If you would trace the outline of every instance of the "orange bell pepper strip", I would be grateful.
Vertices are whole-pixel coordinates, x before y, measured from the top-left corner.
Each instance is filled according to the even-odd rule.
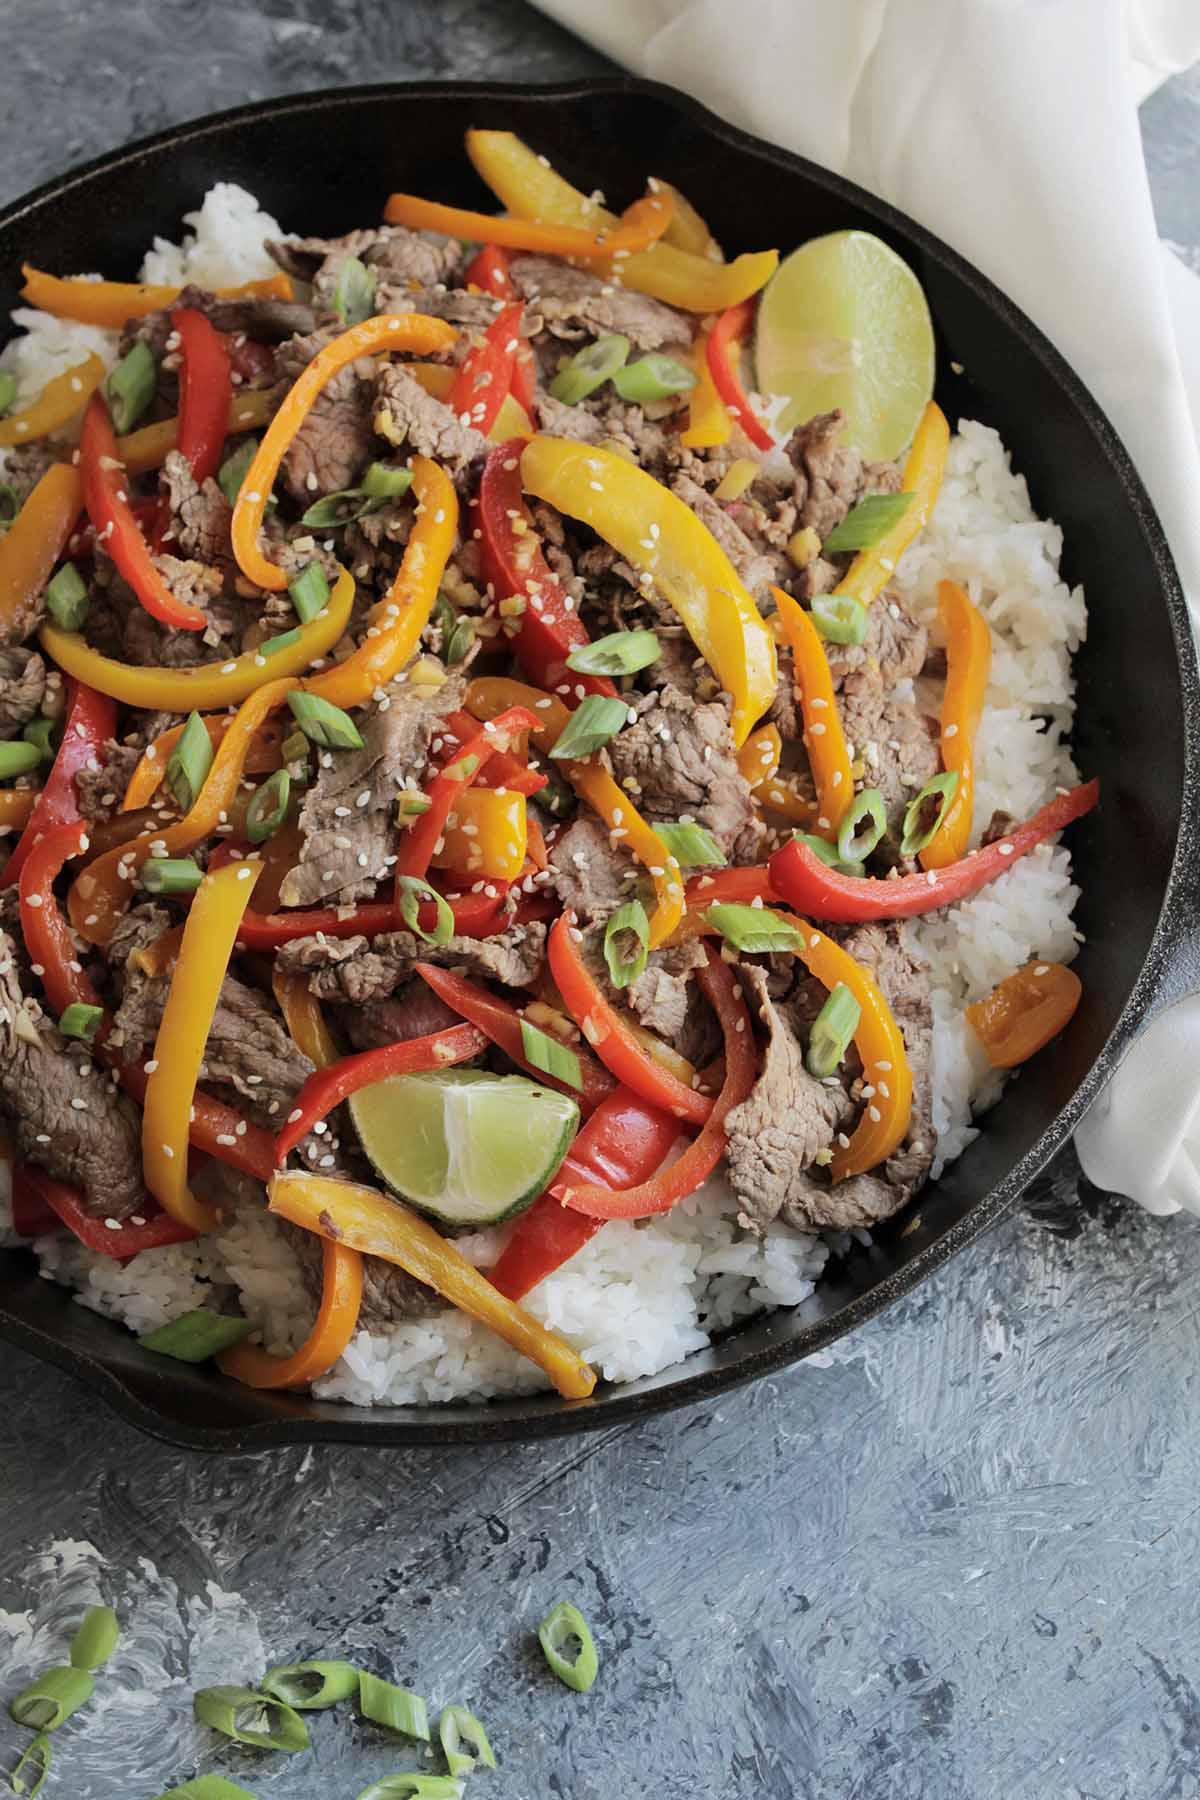
[[[232,522],[233,551],[243,574],[257,586],[278,592],[288,585],[285,572],[264,556],[259,547],[259,535],[268,499],[284,455],[319,394],[336,373],[361,357],[389,352],[424,354],[447,350],[457,340],[457,330],[444,321],[425,315],[411,314],[379,315],[347,329],[317,353],[293,384],[271,422],[242,483]]]
[[[275,966],[271,973],[272,989],[290,1035],[297,1046],[318,1069],[328,1067],[339,1059],[340,1052],[329,1029],[319,1002],[312,992],[305,977],[300,974],[291,974]]]
[[[37,798],[37,790],[6,788],[0,790],[0,830],[22,829],[28,821]]]
[[[86,280],[82,278],[59,278],[23,263],[22,268],[25,284],[19,292],[24,303],[61,318],[117,331],[129,320],[172,307],[183,291],[175,286]],[[292,300],[293,291],[290,279],[281,272],[270,277],[216,290],[216,297],[226,299],[258,297]]]
[[[1063,1030],[1074,1014],[1082,997],[1082,984],[1073,970],[1061,964],[1033,961],[999,983],[985,999],[965,1008],[965,1017],[979,1039],[993,1067],[1008,1069],[1023,1063]]]
[[[595,1387],[595,1373],[564,1340],[515,1303],[506,1299],[432,1225],[409,1208],[374,1189],[345,1181],[305,1173],[277,1173],[268,1190],[269,1211],[327,1240],[397,1264],[455,1306],[488,1327],[544,1370],[559,1393],[570,1399],[585,1399]]]
[[[175,416],[142,427],[117,439],[116,455],[130,475],[140,475],[161,467],[169,453],[178,447],[179,419]],[[275,414],[273,389],[246,389],[235,392],[229,407],[227,435],[233,435],[264,427]]]
[[[167,1214],[199,1232],[210,1230],[219,1222],[217,1212],[190,1192],[187,1167],[191,1110],[208,1035],[241,918],[260,872],[254,864],[244,861],[205,875],[193,898],[154,1046],[153,1068],[148,1077],[142,1120],[143,1169],[147,1188]]]
[[[58,462],[47,469],[0,540],[0,622],[5,638],[15,641],[27,635],[44,588],[71,535],[83,504],[81,479],[77,468]]]
[[[121,803],[121,813],[147,807],[164,780],[169,760],[185,728],[182,724],[164,731],[146,747],[131,776]],[[247,775],[270,773],[279,767],[284,732],[276,720],[267,720],[260,728],[248,753],[243,773]],[[202,721],[215,751],[233,720],[228,713],[206,716]]]
[[[246,1341],[218,1354],[215,1360],[222,1373],[258,1390],[303,1388],[328,1372],[338,1362],[357,1330],[363,1291],[363,1258],[360,1252],[326,1238],[322,1243],[322,1294],[313,1328],[302,1344],[288,1356],[276,1356]]]
[[[406,193],[392,193],[383,209],[386,222],[525,252],[583,260],[609,260],[647,250],[665,234],[674,210],[670,194],[660,189],[635,202],[613,228],[588,229],[583,227],[541,222],[512,216],[487,214],[433,202]]]
[[[454,803],[442,835],[442,848],[434,851],[430,865],[467,877],[513,881],[521,875],[525,864],[527,841],[527,818],[525,797],[518,793],[473,786],[462,793]]]
[[[809,614],[781,589],[771,588],[793,654],[795,684],[800,698],[804,727],[803,737],[817,791],[818,810],[817,829],[824,835],[834,836],[853,795],[853,773],[833,685],[827,653]]]
[[[918,854],[923,869],[940,869],[965,855],[973,822],[973,792],[974,742],[982,715],[991,659],[991,635],[986,621],[959,585],[943,579],[938,586],[939,607],[946,634],[947,676],[941,715],[941,754],[944,770],[958,772],[958,785],[935,834]]]
[[[913,496],[905,512],[871,547],[858,553],[833,593],[849,596],[868,606],[889,581],[904,550],[925,525],[935,503],[943,477],[950,436],[949,424],[937,404],[930,400],[919,422],[905,464],[902,477],[902,491]]]
[[[644,470],[597,446],[539,434],[526,445],[520,461],[524,487],[568,515],[584,522],[643,574],[646,587],[655,586],[672,605],[733,703],[732,732],[738,748],[775,698],[778,662],[773,636],[722,548],[690,508]]]
[[[696,384],[688,396],[688,423],[680,435],[680,442],[685,447],[695,449],[718,446],[727,442],[732,434],[732,420],[713,379],[709,356],[711,332],[707,330],[700,332],[693,352],[692,365],[697,376]]]
[[[706,221],[684,194],[672,184],[664,180],[652,178],[649,184],[652,191],[661,192],[669,196],[673,205],[671,217],[663,234],[664,242],[682,250],[718,263],[724,263],[724,256]]]
[[[739,771],[752,790],[769,781],[777,774],[782,752],[782,740],[777,727],[769,723],[757,728],[749,736],[739,751],[737,760]]]
[[[19,413],[0,420],[0,447],[9,448],[32,442],[66,426],[76,417],[105,376],[105,365],[99,356],[92,354],[83,361],[50,380],[30,407]]]

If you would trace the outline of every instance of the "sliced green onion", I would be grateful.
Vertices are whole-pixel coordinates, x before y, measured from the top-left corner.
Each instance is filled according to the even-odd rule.
[[[242,440],[238,447],[222,464],[217,475],[218,483],[227,501],[231,507],[236,505],[244,480],[258,450],[259,442],[256,437],[249,437]]]
[[[96,1005],[75,1002],[68,1005],[60,1017],[59,1028],[62,1035],[90,1042],[94,1039],[103,1017],[103,1009]]]
[[[116,1613],[110,1606],[99,1605],[89,1608],[71,1640],[68,1653],[71,1665],[78,1669],[91,1671],[103,1665],[111,1656],[119,1640],[120,1630]]]
[[[676,860],[681,868],[724,866],[727,860],[707,829],[693,823],[671,823],[655,822],[653,829],[667,846],[669,852]]]
[[[482,1723],[464,1706],[456,1704],[445,1707],[440,1715],[438,1728],[441,1745],[452,1777],[467,1775],[473,1771],[477,1761],[490,1768],[496,1768],[496,1760]],[[464,1738],[471,1747],[470,1753],[462,1748]]]
[[[347,327],[360,324],[374,314],[377,283],[377,275],[374,269],[369,269],[356,257],[347,257],[341,265],[333,296],[333,308]]]
[[[857,1028],[861,1015],[861,1006],[845,984],[839,982],[830,992],[811,1028],[805,1061],[809,1074],[822,1079],[835,1075]]]
[[[616,988],[626,988],[643,973],[647,965],[649,941],[649,925],[647,913],[642,903],[635,899],[620,906],[609,918],[604,933],[603,950],[611,981]]]
[[[179,895],[194,892],[203,880],[203,873],[193,858],[158,858],[150,857],[142,866],[139,879],[144,889],[154,895]]]
[[[140,339],[117,364],[107,378],[105,389],[114,430],[118,436],[128,433],[149,407],[154,396],[156,381],[156,365],[149,345]]]
[[[291,1707],[259,1691],[236,1686],[219,1685],[197,1691],[192,1699],[196,1719],[237,1742],[260,1748],[295,1752],[309,1747],[308,1727]]]
[[[281,768],[273,773],[256,791],[248,806],[245,817],[245,832],[250,843],[261,843],[274,836],[287,818],[290,797],[291,779],[286,769]]]
[[[442,895],[426,881],[418,877],[405,875],[397,877],[396,885],[401,916],[410,930],[423,941],[439,946],[446,944],[454,934],[454,917],[451,907]],[[435,904],[436,914],[433,932],[426,932],[420,924],[419,911],[422,904],[431,901]]]
[[[30,1742],[22,1753],[9,1778],[13,1793],[19,1796],[28,1796],[28,1800],[35,1800],[48,1774],[52,1758],[52,1749],[49,1739],[40,1732]],[[27,1764],[30,1765],[30,1777],[23,1774]]]
[[[32,771],[41,765],[43,758],[38,746],[22,739],[0,742],[0,780],[12,778]]]
[[[186,1313],[140,1338],[143,1347],[182,1362],[198,1364],[246,1338],[254,1328],[250,1320],[224,1315],[201,1308]]]
[[[167,762],[166,783],[182,813],[189,812],[197,800],[212,765],[213,751],[211,740],[203,719],[198,712],[192,711]]]
[[[22,734],[24,741],[32,744],[38,749],[43,762],[53,761],[60,734],[57,722],[46,717],[40,717],[28,723],[23,729]]]
[[[864,861],[874,850],[886,832],[887,820],[881,792],[876,788],[865,789],[854,798],[843,817],[838,832],[837,845],[839,860],[844,863]]]
[[[8,413],[13,405],[16,396],[17,384],[14,376],[9,371],[0,371],[0,417]]]
[[[363,740],[354,722],[346,712],[319,696],[296,690],[288,694],[288,704],[301,731],[312,742],[327,749],[360,749],[364,747]]]
[[[311,1660],[288,1665],[282,1665],[268,1671],[260,1684],[263,1692],[297,1710],[322,1710],[349,1698],[358,1692],[360,1672],[348,1661]]]
[[[247,1790],[215,1774],[204,1774],[173,1788],[166,1793],[157,1796],[155,1800],[256,1800]]]
[[[280,753],[288,765],[302,760],[307,763],[309,752],[309,741],[303,732],[297,730],[289,735],[283,742]],[[289,769],[290,774],[296,775],[294,770]]]
[[[439,591],[430,614],[430,625],[441,633],[443,638],[453,629],[458,617],[456,609],[444,592]]]
[[[408,823],[425,814],[430,808],[432,802],[427,794],[411,789],[403,789],[397,803],[397,819],[403,825]]]
[[[555,759],[578,759],[589,755],[607,743],[620,729],[627,719],[628,705],[621,699],[592,694],[586,696],[572,714],[558,739],[548,754]]]
[[[536,758],[531,758],[530,767],[547,778],[546,785],[539,789],[529,797],[538,808],[548,813],[555,819],[561,819],[575,809],[577,795],[552,764],[538,763]]]
[[[74,563],[66,562],[56,573],[46,587],[46,600],[48,609],[55,620],[65,631],[79,631],[89,615],[90,602],[88,590]]]
[[[914,856],[929,843],[941,826],[959,786],[960,776],[958,771],[945,771],[932,778],[912,800],[905,811],[900,849],[901,855],[907,858]]]
[[[641,405],[690,391],[696,385],[697,377],[693,370],[675,359],[660,353],[651,353],[620,369],[613,377],[613,386],[623,400]]]
[[[375,509],[375,502],[363,494],[360,487],[340,491],[324,496],[308,507],[301,517],[301,525],[326,530],[337,530],[357,521]]]
[[[368,498],[381,500],[403,496],[411,487],[413,476],[411,469],[399,468],[380,462],[373,462],[368,467],[361,481],[360,490]]]
[[[365,1671],[359,1671],[359,1710],[366,1719],[408,1736],[426,1741],[430,1738],[426,1703],[423,1698],[402,1687],[387,1682]]]
[[[868,634],[869,620],[867,609],[858,599],[847,595],[828,594],[815,596],[811,603],[812,620],[819,634],[828,641],[846,645],[861,645]]]
[[[865,873],[864,864],[860,861],[842,861],[836,846],[816,834],[795,831],[792,835],[796,840],[804,845],[825,864],[857,877]]]
[[[464,617],[458,619],[446,641],[445,650],[445,660],[448,665],[454,665],[464,660],[475,642],[476,628],[471,619]]]
[[[625,362],[630,351],[630,339],[620,334],[611,334],[600,338],[577,353],[558,371],[549,389],[552,397],[567,405],[577,405],[617,373]]]
[[[538,1628],[538,1638],[549,1666],[558,1678],[577,1692],[587,1692],[594,1682],[598,1669],[598,1656],[590,1630],[581,1613],[572,1603],[560,1601],[544,1618]],[[561,1654],[562,1646],[572,1639],[578,1640],[579,1649],[573,1661]]]
[[[914,496],[909,493],[869,495],[854,506],[823,541],[822,550],[828,552],[857,551],[871,547],[905,515]]]
[[[0,482],[0,528],[10,525],[16,518],[20,510],[21,503],[15,488],[10,483]]]
[[[793,952],[802,947],[802,934],[792,925],[766,909],[744,904],[719,903],[709,906],[703,916],[734,948],[743,953],[753,955],[775,952]]]
[[[17,1724],[38,1731],[52,1731],[90,1699],[94,1690],[94,1684],[89,1671],[69,1666],[47,1669],[17,1695],[9,1704],[10,1715]]]
[[[458,782],[466,782],[475,774],[480,765],[480,757],[473,753],[459,758],[452,763],[445,765],[441,773]]]
[[[288,591],[295,610],[302,622],[307,623],[317,616],[328,602],[330,594],[329,584],[323,569],[318,562],[311,562],[288,582]]]
[[[298,626],[289,630],[271,637],[262,641],[258,647],[257,654],[263,657],[269,657],[299,642],[302,629]]]
[[[579,1055],[559,1041],[522,1018],[521,1023],[522,1047],[526,1058],[534,1067],[578,1090],[582,1090],[583,1082]]]
[[[412,1772],[406,1772],[374,1782],[358,1796],[356,1800],[461,1800],[465,1790],[465,1782],[449,1777],[428,1775]]]
[[[653,631],[646,629],[615,632],[593,642],[575,647],[566,658],[566,666],[576,672],[613,677],[633,674],[657,661],[661,655],[660,643]]]

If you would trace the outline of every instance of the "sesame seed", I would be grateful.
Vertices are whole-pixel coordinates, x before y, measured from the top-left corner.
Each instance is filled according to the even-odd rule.
[[[161,1145],[162,1154],[169,1160],[173,1160],[175,1152],[172,1146],[164,1142]]]

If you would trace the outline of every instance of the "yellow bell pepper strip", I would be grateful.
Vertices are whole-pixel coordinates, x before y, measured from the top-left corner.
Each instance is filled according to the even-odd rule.
[[[455,489],[442,467],[427,458],[416,455],[412,460],[413,490],[417,498],[417,518],[396,575],[385,596],[372,608],[362,642],[347,659],[303,681],[305,689],[344,709],[365,704],[375,692],[389,683],[414,654],[437,599],[440,584],[456,537],[459,512]]]
[[[506,1299],[431,1224],[406,1207],[372,1188],[345,1181],[298,1173],[279,1173],[269,1185],[269,1211],[325,1239],[396,1264],[486,1326],[543,1369],[559,1393],[569,1399],[585,1399],[595,1387],[595,1372],[555,1333],[550,1331],[521,1307]]]
[[[868,606],[889,581],[904,550],[925,525],[940,490],[948,448],[950,432],[948,422],[936,403],[930,400],[919,422],[904,466],[901,489],[913,497],[905,512],[873,546],[858,553],[833,593],[848,595]]]
[[[674,607],[711,669],[733,700],[732,732],[738,748],[774,699],[777,683],[777,660],[774,639],[724,551],[689,507],[644,470],[596,446],[540,435],[527,444],[520,460],[524,487],[563,512],[586,523],[646,577]]]
[[[37,790],[6,788],[0,790],[0,830],[6,831],[23,828],[30,816],[37,798]]]
[[[24,287],[20,290],[22,301],[60,318],[119,331],[129,319],[170,308],[179,298],[183,289],[173,286],[86,280],[82,278],[59,278],[23,263]],[[257,297],[291,300],[294,295],[290,279],[281,272],[270,277],[214,291],[217,298],[230,299]]]
[[[713,379],[709,356],[710,329],[699,334],[693,354],[692,365],[697,376],[696,384],[688,396],[688,424],[679,436],[683,447],[695,449],[718,446],[728,441],[732,433],[732,421]]]
[[[338,1362],[357,1330],[363,1291],[363,1257],[358,1251],[327,1239],[322,1242],[322,1295],[313,1329],[303,1343],[290,1355],[279,1357],[245,1341],[218,1354],[215,1360],[222,1373],[255,1389],[289,1389],[306,1387],[326,1373]]]
[[[22,412],[0,420],[0,447],[9,448],[32,442],[64,427],[75,418],[104,378],[105,365],[99,356],[93,354],[48,382],[34,402]]]
[[[737,759],[739,771],[752,790],[769,781],[778,773],[782,750],[782,740],[777,728],[769,723],[759,727],[749,735],[739,751]]]
[[[317,1068],[327,1067],[339,1060],[340,1052],[327,1025],[320,1003],[312,993],[304,976],[300,974],[291,974],[274,965],[271,977],[272,989],[288,1030],[297,1046]]]
[[[803,737],[817,791],[818,812],[817,829],[824,835],[834,836],[853,795],[853,773],[835,694],[827,653],[809,614],[790,596],[778,588],[771,588],[793,655],[796,687],[801,704],[804,727]]]
[[[554,224],[512,216],[485,214],[425,200],[415,195],[392,193],[384,208],[384,219],[389,223],[526,252],[584,260],[607,260],[647,250],[663,236],[674,212],[671,194],[661,189],[634,202],[612,229]]]
[[[47,469],[0,540],[0,627],[6,640],[17,641],[26,636],[41,594],[64,550],[82,507],[82,483],[77,468],[58,462]]]
[[[766,780],[753,796],[759,806],[806,829],[816,830],[818,806],[808,795],[800,791],[791,779],[781,772]]]
[[[466,877],[512,881],[520,878],[524,865],[527,845],[525,796],[517,793],[476,787],[465,790],[454,803],[442,835],[442,847],[431,856],[431,865]]]
[[[663,234],[663,241],[682,250],[718,263],[724,263],[724,255],[712,234],[707,222],[682,192],[672,184],[660,179],[652,179],[649,185],[653,191],[659,191],[670,197],[673,205],[672,215]]]
[[[974,743],[982,715],[991,657],[991,635],[986,621],[959,585],[943,579],[938,586],[939,609],[946,634],[947,674],[941,717],[941,754],[944,770],[958,772],[959,782],[936,833],[918,854],[924,869],[941,869],[965,855],[972,827]]]
[[[158,1032],[144,1102],[142,1128],[143,1168],[147,1189],[169,1215],[199,1232],[210,1230],[219,1222],[214,1209],[191,1194],[188,1184],[188,1155],[191,1107],[215,1009],[241,919],[260,872],[254,864],[242,861],[205,876],[193,897]]]
[[[1029,1059],[1064,1028],[1076,1011],[1082,996],[1082,984],[1073,970],[1061,964],[1033,961],[1000,982],[983,1000],[966,1008],[965,1017],[980,1041],[993,1067],[1010,1069]]]
[[[282,459],[318,395],[337,372],[362,356],[391,352],[430,354],[449,349],[459,335],[453,326],[430,316],[409,313],[376,316],[341,333],[309,363],[288,392],[266,431],[242,484],[232,521],[232,545],[242,573],[257,586],[278,592],[288,585],[285,572],[266,558],[259,549],[259,535],[267,503]]]
[[[120,812],[139,810],[149,805],[165,777],[168,761],[186,727],[180,724],[162,733],[147,746],[131,776],[121,803]],[[267,720],[260,728],[246,760],[243,773],[247,775],[270,773],[279,767],[284,731],[277,721]],[[222,713],[201,719],[214,749],[221,742],[232,720],[230,714]]]
[[[174,416],[145,426],[117,439],[117,455],[129,475],[141,475],[161,467],[167,456],[178,444],[179,418]],[[274,415],[274,389],[247,389],[236,392],[229,406],[227,434],[234,435],[266,426]]]
[[[509,213],[523,219],[595,229],[613,227],[616,217],[569,184],[512,132],[473,129],[466,134],[466,150],[475,168]],[[778,251],[772,250],[739,256],[731,263],[721,264],[661,240],[650,249],[621,258],[618,265],[622,285],[632,290],[649,294],[681,309],[701,314],[717,314],[762,289],[778,265]]]
[[[315,660],[328,654],[345,634],[353,604],[356,583],[343,568],[324,609],[300,628],[297,640],[271,656],[263,656],[260,650],[248,651],[233,659],[188,668],[140,667],[116,661],[92,649],[80,634],[66,632],[48,620],[39,632],[43,649],[62,670],[122,703],[142,709],[189,713],[240,704],[264,685],[286,675],[293,684]],[[0,563],[2,567],[4,545],[0,542]]]
[[[490,442],[500,444],[514,437],[531,438],[535,429],[527,411],[511,392],[504,397],[495,419],[485,434]],[[458,371],[448,366],[435,363],[410,363],[405,365],[405,370],[427,393],[447,403]]]

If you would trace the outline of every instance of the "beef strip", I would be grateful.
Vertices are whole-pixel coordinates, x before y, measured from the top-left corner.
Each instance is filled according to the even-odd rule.
[[[267,251],[285,272],[313,284],[314,299],[329,308],[343,263],[352,255],[377,272],[380,290],[390,287],[404,290],[405,301],[413,289],[432,288],[449,280],[461,262],[461,246],[454,240],[422,235],[404,227],[383,225],[353,231],[337,239],[308,238],[266,243]],[[387,310],[386,296],[380,291],[376,303],[380,311]]]
[[[861,645],[826,643],[826,652],[835,684],[854,671],[867,667],[873,669],[884,687],[890,690],[897,682],[917,676],[926,663],[928,651],[928,632],[911,614],[899,596],[889,592],[877,599],[869,609],[867,637]]]
[[[284,482],[293,499],[310,505],[315,498],[352,487],[370,455],[372,444],[371,411],[376,367],[372,358],[363,357],[339,370],[323,387],[287,448],[281,465]],[[278,347],[275,359],[276,377],[290,386],[318,352],[330,341],[330,332],[320,330],[301,337],[293,337]]]
[[[543,435],[566,438],[581,442],[596,443],[605,435],[603,425],[597,413],[583,404],[569,405],[555,398],[539,386],[535,402],[536,421]]]
[[[461,1023],[461,1018],[418,976],[409,979],[390,997],[362,1004],[348,1003],[337,1006],[336,1015],[344,1035],[355,1051],[363,1051],[432,1034]]]
[[[488,939],[453,937],[441,946],[428,943],[405,931],[380,934],[371,940],[361,935],[339,940],[316,936],[297,940],[281,948],[276,962],[285,972],[307,974],[310,990],[321,1000],[347,1001],[362,1006],[391,997],[409,978],[413,962],[425,961],[444,967],[464,968],[470,976],[517,988],[530,986],[544,962],[546,930],[540,922],[514,926]]]
[[[728,511],[688,475],[676,475],[671,484],[672,492],[685,502],[707,528],[725,552],[743,583],[757,601],[768,601],[770,585],[786,585],[796,571],[783,550],[758,548],[742,530]]]
[[[404,445],[443,464],[452,475],[459,475],[487,454],[487,438],[469,425],[464,425],[447,404],[428,393],[400,364],[389,364],[380,371],[375,384],[374,429],[392,445]]]
[[[993,843],[1010,834],[1019,822],[1016,816],[1003,809],[995,809],[981,836],[980,843],[981,848]]]
[[[169,503],[172,525],[171,535],[182,557],[227,570],[233,567],[231,536],[232,510],[217,482],[211,476],[201,486],[196,483],[186,460],[179,451],[171,451],[164,461],[161,484]]]
[[[117,809],[142,753],[138,746],[120,744],[110,738],[105,745],[103,763],[96,769],[84,768],[76,775],[75,782],[77,799],[82,817],[94,821],[104,818]]]
[[[546,327],[554,336],[573,339],[619,332],[644,351],[690,344],[692,326],[685,315],[659,301],[625,288],[617,283],[548,258],[520,254],[511,261],[510,276],[520,296],[535,302]]]
[[[463,289],[447,288],[439,284],[431,287],[420,287],[404,294],[402,309],[440,318],[463,328],[465,333],[481,333],[492,323],[504,303],[482,294],[474,294]],[[453,356],[461,349],[464,354],[469,340],[464,336],[449,354]]]
[[[667,686],[640,701],[638,722],[624,727],[610,742],[607,749],[617,781],[629,792],[644,817],[674,821],[687,817],[708,830],[726,856],[736,862],[755,862],[762,835],[748,784],[738,768],[724,699],[697,705],[692,694]]]
[[[50,439],[40,439],[36,442],[7,449],[4,456],[3,482],[14,489],[19,507],[23,505],[46,472],[56,462],[69,458],[70,450],[59,445]]]
[[[41,710],[46,690],[46,668],[42,657],[32,649],[14,645],[0,648],[0,740],[15,737]]]
[[[904,804],[940,769],[937,720],[920,712],[915,703],[887,691],[877,671],[864,665],[835,685],[845,740],[864,761],[864,786],[878,786],[889,814]]]
[[[690,1014],[700,1006],[696,990],[691,981],[692,974],[705,964],[706,958],[701,940],[693,939],[671,947],[650,951],[643,973],[625,989],[621,997],[643,1026],[677,1048],[693,1035],[689,1030]]]
[[[242,601],[224,594],[222,573],[195,560],[164,555],[154,558],[171,589],[180,599],[198,606],[208,618],[204,631],[184,631],[160,624],[143,608],[123,581],[115,577],[109,582],[109,605],[118,613],[122,660],[144,666],[190,667],[211,662],[232,639],[239,650],[242,628],[259,613],[248,614]]]
[[[822,542],[867,492],[897,492],[900,475],[894,464],[865,464],[857,449],[838,443],[846,422],[840,409],[814,417],[796,429],[785,448],[797,471],[794,494],[799,510],[799,524],[813,528]]]
[[[612,846],[606,829],[589,814],[580,814],[559,836],[548,852],[549,867],[554,871],[554,889],[564,909],[571,909],[584,927],[604,920],[634,894],[634,885],[626,876],[635,875],[637,866],[629,857]]]

